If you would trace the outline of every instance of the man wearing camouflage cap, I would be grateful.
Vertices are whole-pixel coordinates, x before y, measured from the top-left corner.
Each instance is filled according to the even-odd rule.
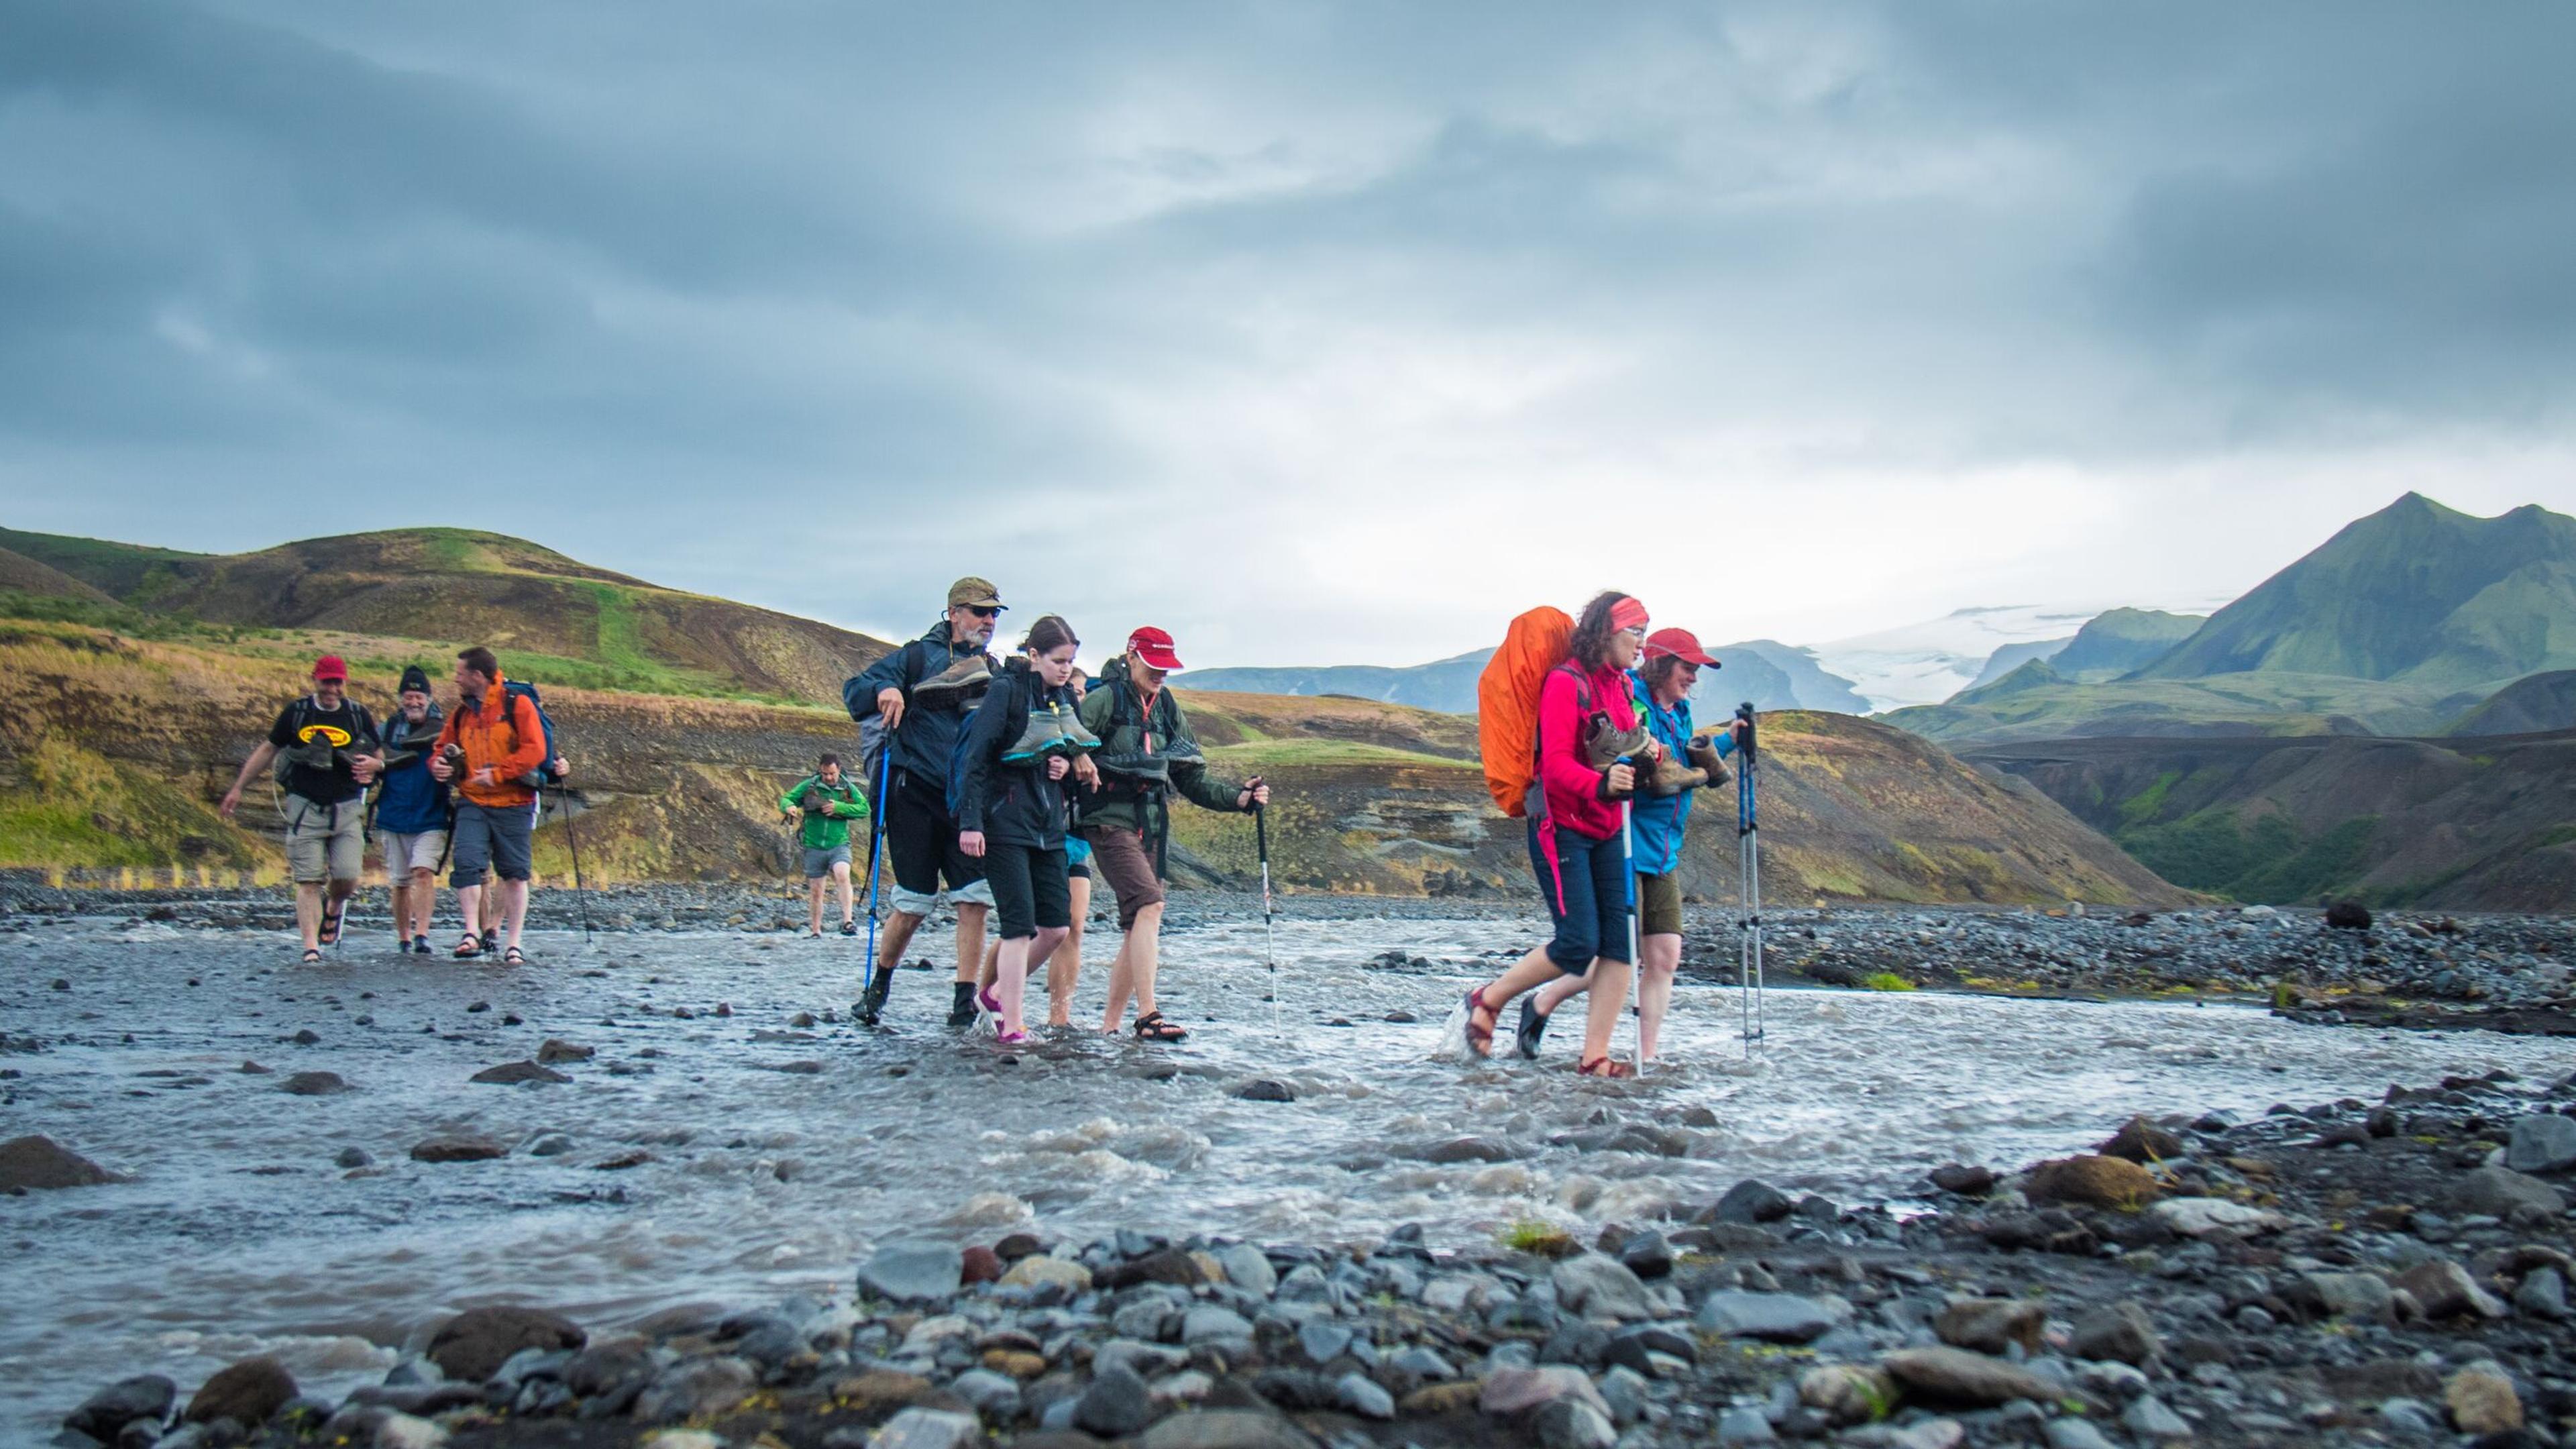
[[[870,989],[856,1011],[872,1025],[882,1012],[893,974],[920,923],[931,913],[943,881],[957,916],[957,963],[949,1025],[970,1026],[975,1018],[975,984],[983,953],[991,896],[980,861],[963,853],[946,798],[948,764],[965,712],[977,703],[998,666],[986,652],[1003,605],[992,583],[972,576],[957,580],[948,592],[946,614],[926,632],[880,659],[844,686],[844,698],[855,720],[873,711],[886,728],[891,773],[878,810],[893,882],[893,913],[881,940]],[[877,780],[862,782],[874,792]]]

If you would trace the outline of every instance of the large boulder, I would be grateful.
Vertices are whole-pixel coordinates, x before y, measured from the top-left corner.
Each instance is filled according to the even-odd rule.
[[[1088,1268],[1078,1262],[1041,1254],[1020,1257],[1005,1271],[999,1280],[1000,1286],[1007,1288],[1019,1287],[1034,1288],[1044,1285],[1057,1285],[1070,1294],[1086,1293],[1092,1286],[1093,1276]]]
[[[1791,1199],[1768,1184],[1757,1179],[1747,1179],[1737,1183],[1714,1204],[1700,1215],[1703,1219],[1715,1222],[1748,1225],[1780,1221],[1790,1216],[1795,1206]]]
[[[2225,1199],[2210,1197],[2185,1197],[2161,1200],[2153,1206],[2152,1214],[2179,1235],[2198,1238],[2227,1233],[2250,1236],[2285,1229],[2290,1223],[2282,1214]]]
[[[2022,1367],[1994,1358],[1952,1347],[1920,1347],[1894,1351],[1881,1359],[1881,1366],[1916,1397],[1939,1403],[1993,1407],[2019,1398],[2051,1403],[2060,1396],[2050,1383]]]
[[[2455,1426],[2464,1434],[2480,1435],[2501,1434],[2524,1427],[2524,1413],[2512,1380],[2493,1361],[2482,1361],[2466,1366],[2453,1375],[2444,1385],[2444,1400]]]
[[[1559,1399],[1574,1398],[1607,1415],[1608,1407],[1590,1376],[1581,1369],[1566,1365],[1542,1365],[1534,1368],[1500,1368],[1486,1378],[1478,1396],[1478,1407],[1486,1414],[1508,1418],[1529,1414]]]
[[[2160,1357],[2163,1342],[2144,1306],[2135,1301],[2124,1301],[2095,1309],[2076,1319],[2067,1348],[2078,1359],[2120,1362],[2144,1368]]]
[[[215,1373],[191,1398],[183,1418],[195,1424],[227,1418],[247,1429],[257,1429],[297,1394],[297,1384],[278,1360],[264,1356],[237,1362]]]
[[[157,1425],[166,1420],[175,1401],[175,1384],[168,1378],[155,1373],[126,1378],[96,1392],[64,1420],[64,1426],[106,1443],[116,1441],[126,1424],[141,1418]]]
[[[587,1333],[571,1320],[549,1310],[509,1306],[471,1308],[442,1324],[433,1335],[424,1353],[449,1379],[477,1384],[491,1377],[513,1355],[530,1347],[547,1351],[581,1349],[587,1342]]]
[[[2439,1320],[2463,1316],[2489,1320],[2506,1318],[2506,1306],[2457,1263],[2437,1259],[2418,1264],[2397,1277],[2394,1286],[2411,1294],[2428,1319]]]
[[[857,1273],[857,1286],[869,1296],[897,1304],[941,1304],[955,1297],[962,1285],[964,1267],[962,1250],[949,1245],[896,1245],[879,1250]]]
[[[469,1080],[476,1084],[507,1085],[569,1083],[573,1078],[533,1061],[521,1060],[490,1067],[474,1074]]]
[[[473,1134],[448,1134],[427,1139],[414,1145],[409,1154],[412,1160],[429,1164],[443,1164],[497,1160],[508,1156],[508,1148],[497,1140]]]
[[[2143,1164],[2183,1155],[2188,1148],[2176,1134],[2149,1121],[2144,1116],[2133,1116],[2110,1138],[2096,1148],[2097,1153]]]
[[[1804,1344],[1822,1336],[1836,1325],[1840,1317],[1825,1303],[1792,1294],[1723,1290],[1710,1293],[1700,1307],[1695,1322],[1698,1327],[1726,1337],[1753,1338],[1772,1342]]]
[[[24,1189],[50,1190],[122,1182],[130,1179],[110,1171],[42,1135],[31,1134],[0,1142],[0,1191]]]
[[[2505,1166],[2514,1171],[2524,1173],[2544,1173],[2560,1171],[2576,1165],[2576,1118],[2553,1114],[2534,1114],[2522,1117],[2514,1123],[2507,1148]]]
[[[638,1397],[633,1414],[640,1422],[651,1423],[723,1413],[737,1406],[758,1388],[758,1370],[748,1361],[738,1357],[724,1356],[683,1361],[658,1376]]]
[[[2508,1217],[2518,1208],[2531,1205],[2554,1215],[2565,1211],[2566,1200],[2558,1188],[2505,1166],[2487,1166],[2465,1173],[2449,1195],[2449,1207],[2461,1213]]]
[[[1663,1310],[1634,1272],[1617,1259],[1598,1252],[1587,1252],[1557,1264],[1550,1275],[1561,1307],[1567,1312],[1587,1318],[1628,1321],[1658,1317]]]
[[[2023,1190],[2033,1204],[2056,1203],[2119,1210],[2137,1210],[2152,1204],[2160,1192],[2154,1179],[2141,1165],[2123,1158],[2089,1154],[2042,1162],[2032,1169]]]
[[[2040,1349],[2048,1316],[2046,1303],[2035,1299],[1995,1298],[1963,1298],[1952,1301],[1937,1315],[1933,1325],[1937,1337],[1945,1344],[1991,1355],[2003,1355],[2011,1344],[2019,1343],[2027,1353]]]

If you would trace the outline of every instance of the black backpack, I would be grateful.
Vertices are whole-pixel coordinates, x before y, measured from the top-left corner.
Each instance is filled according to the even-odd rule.
[[[354,746],[361,737],[381,739],[381,735],[365,706],[354,699],[344,696],[344,706],[356,717],[357,731],[351,742]],[[309,694],[296,699],[290,708],[288,727],[291,735],[300,735],[317,708],[315,698]],[[278,750],[273,763],[273,781],[281,792],[286,791],[297,761],[292,754],[294,746]]]

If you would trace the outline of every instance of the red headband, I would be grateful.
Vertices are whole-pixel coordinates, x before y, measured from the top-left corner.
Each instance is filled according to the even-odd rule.
[[[1649,613],[1644,605],[1632,597],[1623,597],[1612,607],[1610,619],[1614,629],[1642,629],[1649,621]]]

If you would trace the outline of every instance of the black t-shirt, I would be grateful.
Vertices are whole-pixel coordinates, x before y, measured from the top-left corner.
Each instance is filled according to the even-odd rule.
[[[355,779],[349,762],[352,755],[374,753],[379,737],[366,711],[345,697],[337,708],[325,710],[308,697],[290,703],[281,713],[269,733],[269,742],[291,758],[287,782],[288,792],[318,803],[335,804],[360,798],[365,789]],[[329,768],[319,768],[302,758],[326,745],[333,748]]]

